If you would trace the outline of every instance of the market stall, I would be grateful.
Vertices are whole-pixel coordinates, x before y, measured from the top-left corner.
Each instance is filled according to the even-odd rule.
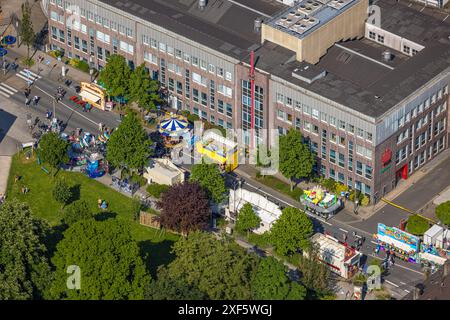
[[[214,162],[219,164],[222,169],[228,172],[233,171],[238,165],[238,147],[237,143],[222,136],[218,134],[213,131],[208,131],[196,144],[196,149],[199,154],[206,157]]]
[[[82,82],[80,84],[80,93],[81,99],[90,105],[102,110],[106,110],[106,91],[98,85],[94,83]]]
[[[315,233],[311,238],[311,242],[317,245],[319,250],[318,260],[328,266],[331,271],[346,279],[352,278],[358,270],[360,264],[361,254],[360,252],[340,242],[336,239],[330,236],[319,233]],[[306,250],[303,255],[307,256]]]
[[[419,244],[420,240],[418,237],[401,230],[395,227],[389,227],[379,222],[378,227],[378,232],[375,237],[377,241],[377,246],[376,250],[378,254],[379,250],[387,252],[394,255],[398,258],[408,262],[417,263],[419,260],[419,256],[418,254],[420,249]]]

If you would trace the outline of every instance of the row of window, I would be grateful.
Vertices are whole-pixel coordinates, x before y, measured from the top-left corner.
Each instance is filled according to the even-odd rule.
[[[64,7],[61,0],[50,0],[50,3],[55,4],[59,7],[64,9],[69,12],[70,15],[76,15],[95,23],[101,25],[105,28],[110,29],[128,37],[133,39],[134,33],[133,29],[122,25],[112,20],[110,20],[95,13],[75,5],[71,5],[71,3],[67,1],[64,1]],[[75,18],[74,20],[79,20]]]
[[[214,115],[210,115],[210,118],[208,119],[206,111],[200,110],[196,107],[192,107],[194,108],[192,110],[194,114],[198,116],[204,120],[211,122],[212,124],[216,124],[215,118]],[[221,126],[222,128],[231,129],[232,127],[232,123],[230,122],[226,122],[226,128],[225,125],[224,120],[220,118],[218,118],[217,121],[217,125]],[[186,108],[189,109],[189,107]]]
[[[192,65],[201,69],[231,82],[232,80],[232,72],[226,71],[222,68],[208,62],[197,57],[193,56],[181,51],[180,49],[174,48],[162,42],[158,42],[157,40],[150,37],[146,35],[142,35],[142,43],[155,49],[168,54],[176,58]]]
[[[325,177],[331,178],[336,181],[345,185],[345,184],[351,189],[355,189],[360,191],[369,196],[370,196],[372,192],[371,187],[356,179],[354,183],[353,182],[353,178],[350,176],[346,177],[344,173],[340,172],[336,172],[336,170],[332,168],[331,167],[328,171],[326,166],[322,165],[321,168],[321,174]]]
[[[366,131],[353,125],[328,114],[320,111],[298,101],[296,101],[289,97],[285,97],[281,92],[276,94],[278,104],[281,103],[288,107],[293,107],[297,111],[316,119],[335,127],[341,130],[345,131],[350,134],[356,134],[357,137],[364,139],[371,142],[373,141],[373,137],[372,133]],[[292,122],[292,115],[282,110],[277,110],[277,118],[284,121],[288,122]]]
[[[412,119],[416,117],[425,110],[426,110],[433,104],[438,100],[440,100],[444,95],[448,93],[448,86],[446,85],[433,94],[431,97],[426,99],[414,108],[409,112],[404,115],[397,120],[398,127],[401,127]],[[436,112],[440,113],[447,108],[447,102],[444,102],[444,104],[439,106]]]

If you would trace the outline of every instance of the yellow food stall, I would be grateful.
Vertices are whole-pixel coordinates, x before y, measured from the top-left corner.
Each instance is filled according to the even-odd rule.
[[[80,84],[80,91],[79,95],[81,96],[82,100],[97,108],[104,110],[106,109],[106,91],[99,86],[94,83],[82,82]]]
[[[196,144],[196,148],[197,152],[203,156],[205,156],[214,162],[218,163],[222,169],[228,172],[233,171],[238,165],[238,148],[237,144],[233,141],[229,140],[218,134],[212,131],[205,134]]]

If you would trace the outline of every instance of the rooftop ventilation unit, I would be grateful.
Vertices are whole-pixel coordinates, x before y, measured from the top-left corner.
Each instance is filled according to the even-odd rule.
[[[207,4],[207,0],[198,0],[198,6],[200,10],[204,10]]]
[[[317,11],[323,6],[320,2],[313,0],[304,0],[306,1],[302,1],[297,8],[297,10],[301,13],[305,15],[311,15]]]
[[[300,34],[302,34],[309,30],[316,25],[319,24],[319,20],[316,18],[304,16],[302,18],[298,19],[298,21],[290,26],[289,29]]]
[[[332,0],[327,3],[328,6],[333,8],[337,10],[340,10],[355,0]]]
[[[391,51],[387,50],[385,50],[384,52],[383,50],[382,56],[383,60],[388,62],[392,60],[393,59],[393,55]]]

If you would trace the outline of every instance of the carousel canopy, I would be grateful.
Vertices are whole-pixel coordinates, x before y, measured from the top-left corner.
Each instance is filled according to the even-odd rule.
[[[171,117],[171,118],[161,121],[159,131],[164,135],[175,136],[179,136],[185,133],[188,129],[188,122],[184,119],[180,117]]]
[[[11,45],[15,43],[16,42],[16,38],[14,36],[8,35],[4,37],[3,37],[1,41],[2,44]]]

